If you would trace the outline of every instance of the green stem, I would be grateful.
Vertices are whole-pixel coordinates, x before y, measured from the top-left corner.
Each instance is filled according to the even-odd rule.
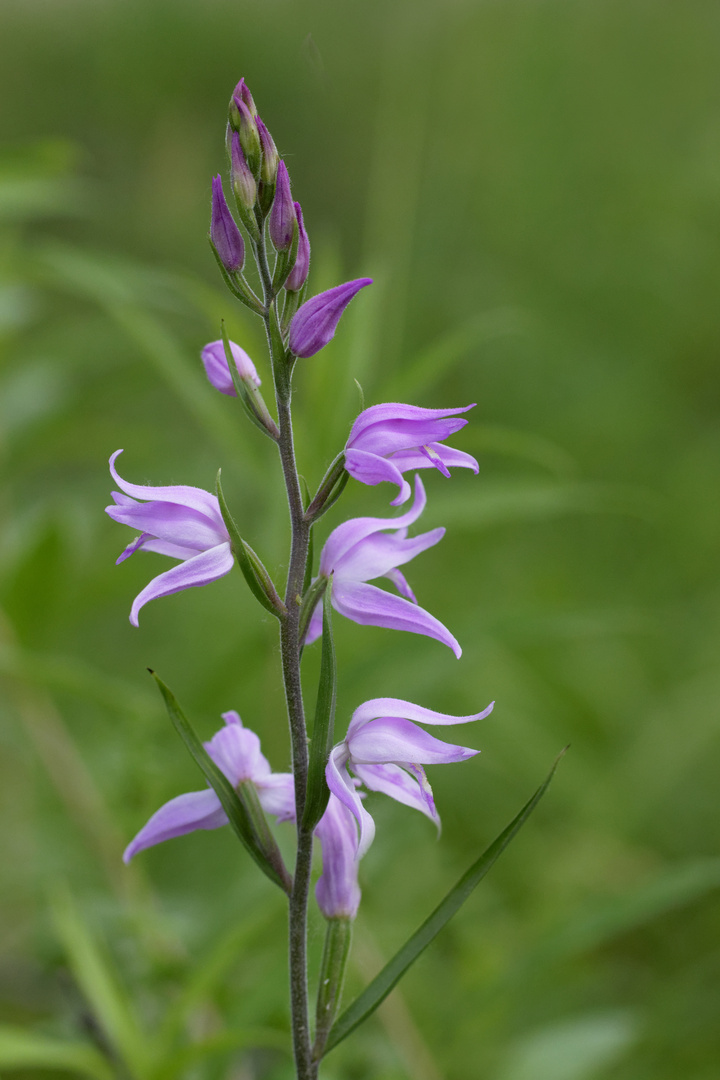
[[[317,1069],[312,1059],[309,1019],[307,973],[307,914],[312,854],[312,831],[302,827],[308,780],[308,742],[302,694],[300,666],[300,607],[308,555],[310,527],[305,518],[294,448],[291,408],[290,364],[283,344],[272,287],[272,278],[268,264],[264,230],[262,230],[255,249],[266,305],[264,319],[272,363],[277,405],[279,435],[277,441],[288,500],[291,529],[291,546],[285,595],[287,614],[280,627],[281,660],[290,732],[296,804],[297,848],[294,882],[289,905],[289,955],[292,1028],[297,1080],[315,1080]]]

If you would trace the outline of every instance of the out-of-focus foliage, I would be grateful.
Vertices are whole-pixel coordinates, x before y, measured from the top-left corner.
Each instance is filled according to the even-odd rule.
[[[126,621],[132,597],[161,566],[152,554],[112,566],[128,537],[102,513],[110,488],[106,458],[124,445],[123,474],[137,481],[211,486],[218,466],[239,528],[279,576],[286,558],[285,511],[271,446],[202,377],[198,348],[218,335],[220,318],[262,367],[261,331],[222,289],[206,243],[211,175],[224,167],[224,111],[231,86],[244,74],[288,164],[313,242],[313,288],[369,273],[377,283],[354,302],[333,344],[298,370],[296,402],[301,466],[312,486],[344,439],[363,390],[366,404],[393,399],[429,406],[480,403],[457,445],[480,456],[481,476],[429,477],[425,528],[447,524],[448,536],[410,570],[418,598],[462,640],[462,661],[431,640],[337,622],[339,724],[364,697],[392,694],[458,714],[498,701],[491,720],[463,736],[484,750],[481,758],[431,776],[445,825],[440,844],[420,816],[373,798],[379,837],[361,867],[364,896],[348,993],[361,987],[528,797],[563,744],[573,744],[551,791],[521,837],[372,1022],[327,1057],[325,1080],[671,1080],[717,1076],[718,944],[718,598],[720,174],[720,11],[713,1],[377,0],[354,5],[319,1],[5,0],[0,19],[0,439],[0,677],[2,681],[0,1071],[105,1078],[117,1053],[136,1076],[287,1079],[283,906],[228,830],[188,836],[120,865],[121,848],[164,799],[203,783],[167,720],[144,667],[158,670],[206,737],[232,707],[258,732],[276,769],[289,763],[274,628],[237,576],[148,605],[138,632]],[[389,493],[351,486],[323,528],[350,514],[386,511]],[[158,1071],[158,1046],[176,1055]],[[318,660],[307,666],[310,702]]]

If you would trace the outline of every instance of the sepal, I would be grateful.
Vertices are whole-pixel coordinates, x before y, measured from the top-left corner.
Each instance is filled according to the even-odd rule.
[[[269,574],[253,549],[243,540],[226,504],[221,484],[221,471],[219,469],[216,482],[216,491],[221,513],[230,538],[231,548],[246,581],[249,587],[262,606],[272,614],[281,619],[287,615],[287,610],[276,589]]]
[[[345,468],[345,455],[342,451],[329,466],[317,492],[306,510],[306,520],[313,523],[325,513],[335,503],[342,493],[348,481],[349,476]]]
[[[292,881],[273,836],[265,821],[265,829],[258,832],[255,822],[255,808],[249,805],[246,794],[241,794],[242,784],[236,790],[228,779],[211,759],[172,693],[154,671],[148,669],[155,680],[162,695],[171,721],[217,796],[235,832],[254,860],[267,876],[289,895],[292,889]]]

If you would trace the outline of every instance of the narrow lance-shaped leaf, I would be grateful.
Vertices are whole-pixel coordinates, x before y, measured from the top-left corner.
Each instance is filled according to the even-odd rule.
[[[336,698],[336,662],[332,628],[331,604],[332,584],[331,578],[327,585],[323,601],[323,624],[321,662],[315,714],[311,740],[307,795],[302,825],[309,831],[315,828],[325,811],[329,798],[329,790],[325,777],[325,769],[333,745]]]
[[[242,539],[237,526],[227,506],[221,484],[221,470],[218,470],[216,482],[216,492],[222,516],[230,537],[232,549],[242,573],[253,594],[263,607],[278,618],[282,618],[287,612],[267,571],[258,556],[248,544]]]
[[[546,791],[564,751],[556,760],[547,778],[514,819],[461,878],[429,917],[340,1017],[331,1030],[325,1049],[325,1054],[337,1045],[370,1016],[388,995],[400,979],[468,898],[527,820]]]
[[[276,423],[270,415],[265,402],[257,386],[250,386],[240,377],[223,320],[221,324],[221,335],[226,359],[233,386],[251,422],[275,442],[279,437],[279,433]]]
[[[194,730],[180,708],[175,696],[156,674],[150,670],[162,694],[171,721],[217,796],[234,830],[254,860],[267,876],[289,894],[293,885],[276,844],[269,849],[263,849],[252,827],[251,818],[232,784],[210,758]]]

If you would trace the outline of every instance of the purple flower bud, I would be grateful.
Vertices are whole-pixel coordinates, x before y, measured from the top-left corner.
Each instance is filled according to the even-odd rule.
[[[208,379],[213,386],[222,393],[231,396],[237,396],[229,369],[222,339],[207,344],[202,350],[201,357]],[[249,384],[256,387],[260,386],[261,381],[257,374],[254,364],[246,352],[234,342],[230,341],[230,348],[240,378]]]
[[[285,283],[286,290],[296,292],[300,290],[306,281],[309,269],[310,257],[310,244],[304,225],[301,207],[299,203],[295,201],[294,205],[298,223],[299,233],[297,254],[295,263]]]
[[[229,122],[233,130],[238,132],[240,143],[244,152],[248,166],[255,177],[259,176],[261,157],[261,148],[259,136],[254,116],[241,96],[235,93],[231,99],[229,113]]]
[[[372,279],[364,278],[345,283],[319,294],[303,304],[294,316],[290,325],[289,338],[290,349],[296,356],[306,358],[312,356],[325,346],[333,337],[340,318],[349,303],[360,289],[372,283]]]
[[[237,200],[240,206],[247,210],[253,209],[257,196],[257,184],[247,164],[239,139],[238,133],[233,131],[231,146],[231,182]]]
[[[233,97],[242,100],[250,112],[252,116],[256,116],[257,110],[252,95],[247,86],[243,76],[237,84],[233,93]]]
[[[261,179],[263,183],[274,186],[276,181],[276,176],[280,158],[275,143],[267,128],[259,116],[255,116],[256,123],[262,151]]]
[[[269,221],[269,231],[273,244],[278,251],[285,251],[289,249],[292,243],[293,235],[293,229],[296,218],[294,205],[292,199],[289,179],[285,163],[280,159],[277,170],[275,195]]]
[[[227,205],[223,192],[221,176],[217,175],[213,178],[212,187],[212,211],[210,233],[210,239],[222,264],[228,272],[240,271],[243,267],[245,254],[244,247],[244,241]]]

